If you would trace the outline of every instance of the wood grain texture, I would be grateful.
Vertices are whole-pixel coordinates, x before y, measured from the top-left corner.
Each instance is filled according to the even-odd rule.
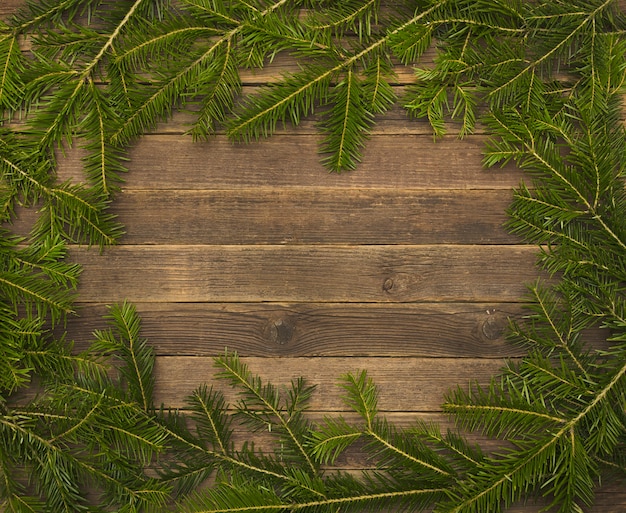
[[[519,318],[524,312],[523,305],[499,303],[427,303],[405,304],[319,303],[278,304],[274,303],[188,303],[172,305],[165,303],[137,303],[136,307],[142,319],[142,332],[159,355],[180,356],[213,356],[221,354],[226,347],[248,356],[368,356],[477,357],[494,358],[508,356],[520,356],[523,352],[504,340],[509,318]],[[78,317],[68,320],[68,330],[73,334],[77,349],[87,349],[93,330],[106,328],[106,306],[101,304],[79,304]]]
[[[503,364],[502,359],[482,359],[390,357],[375,358],[367,357],[319,357],[275,358],[241,357],[252,372],[277,385],[288,385],[293,380],[305,375],[307,383],[317,385],[308,407],[313,412],[349,412],[342,399],[345,392],[338,384],[340,376],[365,370],[379,387],[379,412],[439,412],[446,392],[450,389],[450,383],[455,382],[464,387],[474,380],[485,385]],[[202,383],[213,383],[216,372],[212,359],[193,357],[164,357],[159,358],[156,365],[155,400],[157,404],[162,403],[174,408],[184,408],[184,399]],[[238,396],[230,389],[225,387],[224,392],[228,402],[235,403]]]
[[[189,137],[161,135],[145,136],[129,152],[129,172],[125,177],[124,190],[137,189],[163,190],[168,189],[231,189],[281,186],[285,188],[300,187],[424,189],[510,189],[518,184],[523,174],[512,167],[485,169],[481,165],[485,138],[478,136],[467,138],[461,141],[454,137],[445,137],[435,142],[430,136],[389,136],[383,135],[372,137],[365,148],[363,160],[355,172],[329,173],[320,163],[317,136],[301,136],[292,134],[278,136],[249,144],[234,144],[224,136],[215,136],[205,142],[195,142]],[[81,151],[72,151],[60,162],[59,179],[82,178]]]
[[[358,189],[292,188],[273,187],[228,190],[126,191],[115,201],[112,210],[126,227],[126,235],[121,239],[122,244],[446,244],[510,244],[519,242],[518,238],[506,232],[503,225],[507,218],[505,211],[512,198],[511,191],[442,190],[418,192],[404,189]]]
[[[399,245],[355,246],[144,246],[116,246],[106,250],[104,259],[99,253],[78,248],[72,250],[73,260],[84,267],[79,293],[83,302],[115,302],[121,298],[141,302],[409,302],[455,302],[459,301],[498,302],[518,301],[527,292],[524,284],[535,280],[538,274],[534,266],[537,250],[531,246],[458,246],[454,245],[414,246]]]
[[[0,3],[0,19],[5,20],[15,13],[18,9],[24,5],[25,1],[23,0],[2,0]]]

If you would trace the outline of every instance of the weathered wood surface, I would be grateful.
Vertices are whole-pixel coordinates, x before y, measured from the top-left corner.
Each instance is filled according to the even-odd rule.
[[[275,356],[285,357],[314,356],[426,357],[493,358],[524,354],[520,349],[516,351],[502,339],[509,319],[523,315],[523,305],[516,303],[459,303],[408,303],[391,304],[351,303],[180,303],[174,308],[166,303],[137,303],[136,307],[142,318],[143,334],[161,356],[207,356],[219,354],[227,348],[249,356]],[[99,304],[81,304],[79,311],[81,330],[73,332],[77,348],[85,350],[95,329],[105,329],[106,308]]]
[[[115,202],[112,212],[117,213],[127,232],[123,244],[368,244],[512,244],[519,240],[501,228],[506,219],[505,210],[511,199],[510,191],[473,191],[426,190],[417,195],[410,189],[343,189],[258,187],[254,188],[227,190],[184,190],[140,191],[128,190]],[[163,219],[163,211],[169,212],[168,219]],[[480,204],[480,215],[475,214]]]
[[[533,264],[537,249],[528,246],[384,245],[335,246],[299,245],[214,245],[192,246],[157,245],[127,245],[107,249],[105,259],[95,251],[76,249],[72,252],[73,260],[83,266],[84,274],[79,290],[81,302],[115,302],[122,292],[130,301],[171,302],[375,302],[444,301],[510,302],[518,300],[525,292],[525,284],[538,275]]]
[[[119,246],[103,251],[74,248],[71,257],[84,266],[77,304],[78,314],[66,326],[78,349],[87,348],[92,330],[105,327],[106,304],[132,300],[143,318],[143,332],[157,352],[156,397],[167,406],[184,407],[184,397],[215,374],[211,358],[227,349],[238,351],[253,370],[279,385],[301,375],[318,387],[312,399],[311,418],[319,420],[327,413],[351,415],[342,403],[337,379],[347,372],[366,369],[381,387],[380,410],[400,426],[408,426],[418,418],[450,427],[439,406],[447,389],[476,380],[485,384],[508,357],[519,357],[523,352],[504,341],[508,319],[523,316],[525,284],[535,281],[537,248],[523,245],[504,230],[505,209],[522,174],[512,166],[486,170],[481,165],[486,137],[478,133],[460,140],[451,134],[435,142],[425,122],[409,120],[399,106],[380,118],[371,135],[357,171],[330,175],[319,162],[319,140],[313,119],[297,127],[279,127],[274,137],[247,145],[232,143],[222,134],[195,144],[185,133],[194,114],[180,112],[130,149],[129,173],[111,209],[127,227]],[[626,493],[616,486],[599,490],[593,512],[614,513],[626,511]],[[246,93],[275,77],[278,69],[292,69],[293,63],[279,57],[268,69],[243,76]],[[79,143],[60,160],[59,179],[82,178]],[[359,469],[367,464],[357,453],[348,455],[339,463],[346,469]],[[0,1],[0,17],[10,14],[23,0]],[[397,92],[413,79],[410,69],[400,71]],[[509,513],[536,513],[538,505],[513,507]],[[22,221],[26,226],[34,216],[27,212]]]
[[[450,135],[436,141],[431,136],[372,134],[364,151],[363,161],[356,172],[330,174],[319,162],[319,137],[315,134],[302,134],[276,135],[269,139],[247,144],[235,144],[222,135],[217,135],[204,142],[193,142],[191,138],[176,134],[147,135],[129,151],[131,172],[124,176],[124,190],[169,190],[242,189],[264,187],[272,187],[287,190],[296,187],[314,187],[352,189],[392,189],[396,191],[438,189],[448,190],[465,189],[494,190],[509,190],[519,184],[522,174],[513,167],[484,169],[481,165],[486,138],[479,136],[466,137],[462,140]],[[80,150],[72,148],[65,159],[61,156],[59,178],[81,177],[80,166]],[[407,124],[411,122],[406,120],[399,123]]]

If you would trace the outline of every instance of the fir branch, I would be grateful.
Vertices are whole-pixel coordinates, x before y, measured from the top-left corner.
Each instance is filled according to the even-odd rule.
[[[443,488],[406,490],[358,495],[352,495],[344,497],[302,502],[283,502],[277,496],[254,489],[238,490],[234,493],[231,489],[226,488],[210,492],[185,506],[183,511],[190,513],[237,513],[263,511],[319,511],[330,508],[360,505],[371,508],[389,501],[399,502],[410,500],[419,500],[427,504],[434,496],[447,495],[447,490]]]
[[[244,24],[240,23],[230,30],[226,31],[195,59],[177,71],[175,75],[158,85],[157,90],[140,104],[135,106],[132,113],[111,136],[111,140],[115,143],[126,143],[133,137],[140,134],[144,130],[155,123],[157,117],[163,115],[164,111],[168,112],[171,104],[175,103],[178,96],[187,90],[204,71],[224,44],[229,48],[230,42],[244,29]],[[261,17],[272,12],[285,4],[289,0],[279,0],[257,15]]]
[[[568,16],[580,16],[584,18],[579,21],[574,29],[568,32],[566,36],[546,52],[526,66],[517,74],[506,82],[500,85],[488,93],[487,95],[495,98],[527,73],[530,72],[535,73],[538,67],[551,58],[560,51],[590,23],[594,25],[596,16],[613,3],[613,0],[605,0],[604,2],[589,13],[577,12],[569,13]],[[546,19],[539,16],[535,16],[530,18],[535,20]]]
[[[293,416],[286,417],[280,404],[280,399],[273,385],[262,385],[260,378],[252,376],[246,365],[241,362],[236,354],[231,355],[227,353],[222,357],[215,359],[216,365],[223,371],[217,376],[229,380],[233,386],[240,388],[243,395],[247,400],[249,404],[257,404],[260,408],[260,413],[270,426],[273,421],[277,422],[280,429],[286,434],[288,442],[295,448],[313,474],[317,473],[317,467],[304,445],[303,436],[296,432],[297,426],[293,425]],[[250,407],[245,402],[240,408],[243,413],[247,413]],[[266,412],[272,416],[266,418]]]
[[[287,78],[284,82],[284,89],[279,89],[277,94],[272,94],[277,88],[271,88],[267,97],[261,96],[259,101],[252,100],[243,113],[239,115],[230,123],[228,132],[231,137],[244,140],[257,139],[262,135],[266,137],[273,132],[278,120],[285,120],[287,112],[294,124],[298,124],[301,116],[312,112],[316,100],[325,99],[332,79],[340,72],[350,70],[352,66],[364,59],[384,49],[390,39],[399,32],[423,19],[444,4],[447,0],[443,0],[435,5],[421,12],[403,24],[387,33],[353,55],[328,68],[315,69],[311,67],[313,72],[307,72]]]
[[[362,86],[352,69],[348,69],[345,79],[335,87],[334,94],[330,99],[333,105],[329,113],[323,120],[324,131],[327,135],[322,144],[322,152],[330,154],[324,161],[331,170],[339,171],[343,169],[354,169],[359,159],[360,149],[364,144],[364,139],[372,120],[371,116],[365,108]]]
[[[0,36],[0,110],[8,112],[12,112],[18,109],[23,96],[24,83],[22,77],[25,67],[25,63],[16,36],[10,35]]]

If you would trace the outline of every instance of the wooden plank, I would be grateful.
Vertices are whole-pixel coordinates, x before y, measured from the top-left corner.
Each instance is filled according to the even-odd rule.
[[[10,16],[14,14],[17,10],[25,4],[25,0],[3,0],[0,3],[0,20],[8,20]]]
[[[456,302],[460,301],[497,302],[518,301],[526,292],[524,284],[535,280],[538,273],[534,265],[538,249],[532,246],[297,246],[121,246],[107,249],[104,257],[96,252],[78,248],[72,250],[73,260],[84,267],[79,293],[82,302],[115,302],[125,298],[135,302],[247,302],[262,301],[285,302]]]
[[[126,191],[118,196],[112,209],[127,230],[121,244],[317,244],[321,243],[346,244],[425,244],[457,243],[464,244],[510,244],[519,242],[518,238],[507,233],[502,226],[507,218],[505,211],[512,198],[510,191],[421,191],[382,189],[355,190],[314,188],[288,189],[279,187],[229,190]]]
[[[364,369],[379,387],[379,412],[439,412],[446,392],[456,385],[466,386],[475,381],[486,384],[503,365],[502,359],[444,358],[420,358],[402,357],[396,358],[346,357],[274,358],[245,357],[241,360],[246,363],[252,372],[277,385],[287,385],[294,379],[304,376],[308,383],[317,385],[310,402],[310,410],[317,412],[342,412],[348,410],[343,401],[344,391],[338,384],[341,376],[349,372],[357,373]],[[214,383],[216,370],[212,359],[201,357],[159,357],[155,366],[155,402],[174,408],[184,408],[184,398],[203,383]],[[231,389],[225,388],[224,392],[228,402],[235,403],[238,397]]]
[[[145,136],[130,151],[129,172],[126,177],[125,189],[159,189],[233,189],[245,187],[275,186],[290,187],[317,186],[346,188],[475,189],[509,189],[519,184],[523,173],[513,167],[486,169],[482,168],[482,154],[486,139],[478,136],[459,141],[456,137],[445,137],[436,142],[430,137],[402,136],[373,136],[366,146],[362,162],[355,171],[338,174],[329,172],[321,165],[318,150],[318,138],[312,136],[284,135],[249,144],[233,144],[224,136],[217,136],[205,142],[193,142],[191,138],[177,138],[166,136]],[[60,164],[59,179],[81,176],[80,152],[71,152]]]
[[[526,352],[505,340],[509,320],[521,318],[527,311],[521,303],[395,303],[390,304],[336,303],[299,303],[289,304],[267,303],[135,303],[142,322],[142,334],[159,356],[218,356],[227,347],[247,356],[392,356],[501,358],[522,356]],[[70,318],[66,327],[69,339],[74,341],[78,350],[85,350],[91,341],[93,331],[106,329],[107,306],[101,304],[78,303],[78,316]],[[606,331],[598,328],[585,332],[584,340],[591,348],[606,348]]]
[[[137,303],[136,307],[142,320],[142,334],[159,356],[208,356],[221,354],[226,346],[246,356],[378,356],[487,357],[520,356],[524,352],[504,340],[509,318],[519,318],[524,312],[521,304],[473,303],[357,304],[334,303],[298,304],[253,303],[249,304],[211,303]],[[79,304],[78,316],[67,321],[68,338],[74,341],[78,350],[85,350],[92,339],[91,332],[106,328],[106,306],[99,304]]]

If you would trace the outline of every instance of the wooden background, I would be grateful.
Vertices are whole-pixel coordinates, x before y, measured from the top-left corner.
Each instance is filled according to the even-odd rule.
[[[476,379],[485,384],[507,358],[521,355],[503,340],[508,318],[521,315],[525,285],[536,279],[536,247],[524,245],[502,228],[512,188],[520,182],[521,173],[513,168],[486,170],[480,164],[485,137],[479,133],[461,140],[451,135],[435,142],[426,123],[408,120],[399,107],[377,123],[357,171],[331,175],[320,165],[314,119],[280,131],[270,139],[245,146],[232,144],[222,133],[207,142],[195,142],[183,135],[191,116],[181,113],[133,146],[126,181],[112,208],[127,230],[119,245],[103,251],[74,248],[71,256],[84,267],[78,298],[79,316],[70,321],[67,329],[79,348],[86,347],[93,329],[105,327],[101,318],[109,304],[132,300],[143,318],[143,333],[157,351],[156,397],[169,407],[182,407],[185,395],[213,377],[212,357],[236,349],[255,372],[278,384],[303,375],[318,386],[311,405],[313,419],[345,410],[336,383],[340,375],[365,368],[380,386],[380,410],[400,425],[408,425],[417,417],[450,424],[439,410],[446,389]],[[626,512],[626,492],[615,486],[600,489],[594,512]],[[245,76],[245,90],[272,79],[284,63],[278,62],[266,70]],[[61,176],[80,176],[80,152],[71,152],[62,163]],[[1,0],[0,15],[11,13],[23,0]],[[408,69],[399,74],[398,93],[412,77]],[[511,512],[538,512],[538,506],[519,506]],[[363,464],[357,458],[343,462],[354,469]]]

